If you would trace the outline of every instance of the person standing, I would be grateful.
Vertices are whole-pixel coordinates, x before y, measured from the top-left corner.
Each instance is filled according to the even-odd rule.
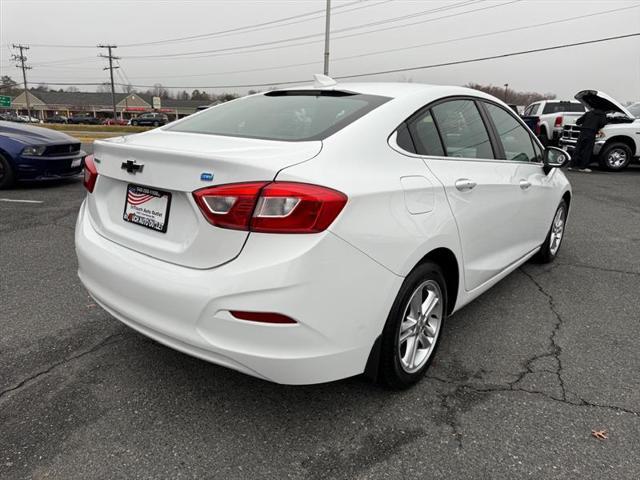
[[[599,130],[607,124],[606,111],[595,108],[588,111],[576,120],[576,124],[581,127],[580,133],[576,145],[569,169],[576,169],[581,172],[590,173],[591,171],[588,167],[591,162],[596,135]]]

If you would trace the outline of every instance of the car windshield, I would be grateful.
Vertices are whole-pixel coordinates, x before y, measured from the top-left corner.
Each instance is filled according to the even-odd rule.
[[[543,114],[549,114],[563,112],[585,112],[586,108],[583,104],[579,103],[563,102],[547,102],[544,107]]]
[[[170,128],[173,131],[286,141],[322,140],[389,100],[385,97],[334,91],[312,90],[295,90],[291,91],[275,91],[260,95],[246,97],[219,105],[189,118]]]
[[[627,107],[627,110],[636,118],[640,118],[640,102]]]

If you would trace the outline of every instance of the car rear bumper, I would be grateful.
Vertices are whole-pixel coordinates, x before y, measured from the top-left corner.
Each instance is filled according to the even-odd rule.
[[[363,373],[374,341],[380,335],[392,304],[403,280],[330,232],[312,235],[251,234],[240,256],[233,261],[213,269],[201,270],[184,267],[158,260],[123,247],[101,236],[93,228],[82,204],[76,228],[76,246],[80,279],[97,303],[122,322],[145,335],[179,351],[261,378],[282,384],[308,384],[326,382]],[[263,324],[234,318],[229,310],[282,313],[296,320],[294,325]]]

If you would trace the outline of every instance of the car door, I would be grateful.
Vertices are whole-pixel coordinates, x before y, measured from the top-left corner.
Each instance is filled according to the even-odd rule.
[[[551,223],[551,217],[554,213],[557,206],[557,202],[550,176],[545,172],[542,160],[542,152],[538,144],[532,137],[521,121],[500,105],[482,100],[481,105],[486,112],[499,144],[500,155],[502,159],[512,162],[516,165],[516,172],[515,181],[520,188],[518,198],[518,213],[520,220],[519,242],[523,251],[531,251],[543,243]]]
[[[489,280],[527,253],[521,244],[520,230],[523,222],[518,201],[521,192],[518,183],[518,163],[498,159],[499,155],[488,121],[473,98],[462,97],[448,99],[432,105],[409,122],[410,131],[426,165],[443,185],[458,228],[462,250],[466,291],[473,290]]]

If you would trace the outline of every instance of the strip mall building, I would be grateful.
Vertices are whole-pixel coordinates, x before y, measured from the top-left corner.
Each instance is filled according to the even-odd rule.
[[[29,102],[32,116],[43,120],[54,115],[60,115],[68,117],[78,113],[90,114],[98,118],[108,118],[113,116],[111,93],[77,92],[29,91]],[[161,99],[160,108],[153,109],[153,97],[134,93],[126,94],[120,93],[115,95],[117,113],[119,118],[130,119],[142,113],[154,111],[167,114],[171,121],[194,113],[199,106],[206,106],[207,102],[192,100]],[[12,100],[11,107],[5,110],[13,110],[20,114],[27,114],[26,96],[24,91]]]

